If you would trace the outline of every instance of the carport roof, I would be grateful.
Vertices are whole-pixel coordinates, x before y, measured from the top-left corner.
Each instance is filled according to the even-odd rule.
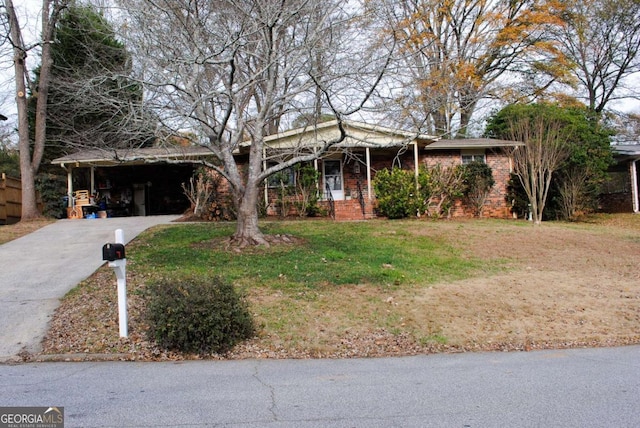
[[[52,160],[52,164],[76,166],[85,166],[89,165],[100,166],[112,166],[126,164],[142,164],[156,161],[185,160],[196,160],[203,157],[212,156],[213,154],[210,149],[200,146],[191,146],[187,147],[175,146],[170,146],[166,147],[138,148],[108,150],[98,149],[84,150]]]

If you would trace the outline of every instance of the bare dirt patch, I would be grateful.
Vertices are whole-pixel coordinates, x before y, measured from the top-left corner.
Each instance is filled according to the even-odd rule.
[[[254,246],[248,246],[240,247],[234,244],[232,238],[218,238],[201,242],[194,244],[194,248],[205,250],[215,249],[217,250],[232,251],[245,254],[264,251],[264,245]],[[264,238],[269,246],[289,246],[302,245],[304,240],[295,236],[286,234],[278,234],[276,235],[265,235]]]
[[[483,350],[521,350],[591,346],[608,346],[640,343],[640,216],[599,217],[593,224],[546,224],[538,228],[521,222],[467,221],[409,223],[408,230],[417,235],[436,237],[455,246],[465,256],[490,260],[500,259],[505,267],[502,271],[488,270],[486,274],[465,280],[424,286],[390,288],[386,289],[365,284],[323,288],[293,295],[264,288],[252,288],[248,297],[261,331],[258,337],[237,347],[228,355],[207,358],[324,358],[402,355],[433,352],[457,352]],[[112,271],[102,269],[64,300],[51,323],[51,328],[43,344],[45,354],[63,354],[70,359],[81,359],[93,355],[109,358],[148,360],[200,358],[165,352],[147,340],[143,315],[144,301],[135,287],[130,298],[130,338],[117,338],[117,304]],[[288,318],[267,324],[265,313],[286,313]],[[134,276],[128,281],[142,288],[146,279]]]

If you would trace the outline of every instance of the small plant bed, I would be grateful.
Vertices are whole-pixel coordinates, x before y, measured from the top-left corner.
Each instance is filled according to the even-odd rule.
[[[260,225],[267,235],[287,236],[288,242],[278,239],[273,245],[240,252],[226,250],[223,243],[233,232],[233,224],[217,223],[178,224],[150,229],[127,247],[130,335],[128,339],[118,339],[117,300],[114,274],[106,266],[65,296],[52,321],[50,330],[43,343],[43,354],[54,354],[59,358],[85,358],[89,355],[131,360],[156,360],[218,358],[346,358],[489,350],[511,350],[640,344],[640,274],[637,269],[637,256],[640,252],[640,216],[596,216],[586,222],[546,223],[537,228],[524,221],[475,220],[471,221],[372,221],[352,223],[279,221]],[[232,285],[245,298],[256,330],[251,337],[222,352],[180,352],[160,346],[151,336],[147,313],[148,294],[156,283],[175,276],[197,278],[219,277],[222,282]]]

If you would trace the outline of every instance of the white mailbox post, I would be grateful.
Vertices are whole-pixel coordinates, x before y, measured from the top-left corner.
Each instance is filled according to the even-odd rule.
[[[120,337],[128,337],[127,293],[126,290],[126,261],[124,245],[124,233],[122,229],[115,230],[115,244],[106,244],[103,247],[103,260],[108,260],[108,266],[114,269],[117,280],[118,305],[119,323],[119,331]]]

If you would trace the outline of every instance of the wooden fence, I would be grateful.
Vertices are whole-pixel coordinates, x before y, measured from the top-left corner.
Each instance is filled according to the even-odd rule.
[[[21,183],[20,179],[8,176],[3,172],[0,179],[0,225],[13,224],[21,220]]]

